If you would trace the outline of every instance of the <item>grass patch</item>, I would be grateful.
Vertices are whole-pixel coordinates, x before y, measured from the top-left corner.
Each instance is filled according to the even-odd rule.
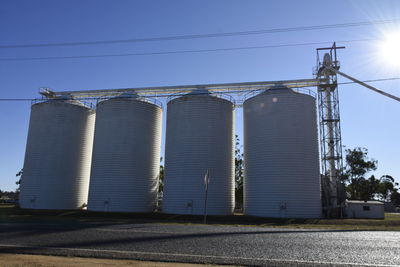
[[[0,222],[48,221],[64,221],[87,222],[102,222],[118,224],[123,223],[167,223],[190,224],[202,224],[203,216],[178,215],[174,215],[159,213],[112,213],[94,212],[83,210],[36,210],[22,209],[9,204],[2,204],[0,207]],[[207,223],[212,225],[250,226],[288,228],[305,229],[347,230],[400,231],[400,214],[390,213],[386,213],[384,219],[287,219],[265,218],[246,216],[239,214],[228,216],[207,216]]]

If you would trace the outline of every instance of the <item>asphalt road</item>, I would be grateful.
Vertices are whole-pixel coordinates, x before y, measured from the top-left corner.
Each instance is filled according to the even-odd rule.
[[[0,253],[23,253],[36,254],[114,258],[201,263],[247,265],[274,266],[400,266],[400,232],[361,231],[313,230],[294,230],[258,227],[247,227],[203,225],[165,224],[143,223],[122,223],[62,221],[37,221],[18,223],[0,223]]]

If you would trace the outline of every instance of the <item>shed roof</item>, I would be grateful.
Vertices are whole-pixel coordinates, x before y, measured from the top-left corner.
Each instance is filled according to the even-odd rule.
[[[346,203],[353,204],[363,204],[378,205],[382,205],[385,203],[378,201],[373,201],[375,200],[370,201],[366,201],[354,200],[346,200]]]

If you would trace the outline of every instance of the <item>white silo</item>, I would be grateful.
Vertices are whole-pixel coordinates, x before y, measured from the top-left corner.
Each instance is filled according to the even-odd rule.
[[[246,100],[243,105],[244,123],[244,214],[249,215],[267,217],[300,218],[317,218],[321,216],[321,205],[317,125],[316,108],[315,98],[307,94],[298,93],[285,87],[278,87],[266,91]]]
[[[132,95],[123,95],[123,96],[99,102],[97,106],[97,110],[92,164],[88,206],[88,210],[112,212],[151,212],[155,209],[157,198],[157,190],[160,160],[161,131],[162,123],[162,109],[158,106]]]
[[[92,146],[94,129],[95,111],[74,100],[62,100],[56,99],[32,105],[27,144],[20,190],[19,204],[22,208],[43,209],[75,209],[82,208],[87,202]]]
[[[165,170],[163,204],[163,212],[174,214],[189,214],[198,215],[204,213],[205,201],[205,174],[209,170],[209,178],[207,208],[207,215],[223,215],[232,214],[234,206],[234,104],[227,100],[206,94],[200,95],[198,90],[191,94],[171,100],[168,104],[167,115],[166,143],[165,154]]]

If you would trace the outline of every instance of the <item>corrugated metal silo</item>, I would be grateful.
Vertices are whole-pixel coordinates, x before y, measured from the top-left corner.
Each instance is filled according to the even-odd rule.
[[[233,213],[234,203],[234,104],[227,100],[206,94],[197,96],[198,91],[191,94],[171,100],[168,104],[166,137],[163,212],[174,214],[203,214],[205,203],[205,185],[204,180],[205,174],[209,169],[209,180],[207,210],[207,214],[214,215],[224,215]]]
[[[246,215],[269,217],[305,218],[317,218],[321,216],[321,206],[317,122],[315,98],[309,95],[295,92],[285,87],[279,87],[268,90],[245,101],[243,106],[244,116],[244,210]]]
[[[50,100],[32,105],[25,159],[21,184],[21,189],[19,203],[22,208],[43,209],[77,209],[82,207],[87,201],[94,128],[95,111],[74,100]]]
[[[157,190],[160,160],[161,127],[162,123],[162,109],[158,106],[135,97],[128,97],[124,96],[103,101],[97,105],[97,109],[92,166],[89,194],[88,209],[95,211],[126,212],[150,212],[154,210],[157,198]]]

